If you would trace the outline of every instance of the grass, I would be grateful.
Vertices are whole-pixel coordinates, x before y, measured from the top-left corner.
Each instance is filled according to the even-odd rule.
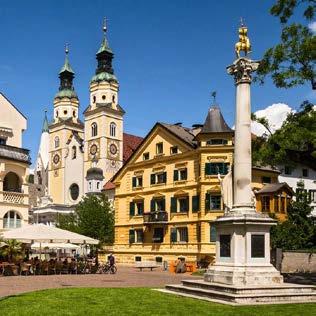
[[[68,289],[46,290],[8,297],[0,300],[0,312],[1,316],[20,315],[18,316],[29,315],[35,316],[40,315],[83,315],[87,316],[102,315],[135,315],[139,316],[144,315],[188,315],[237,316],[251,316],[302,315],[306,316],[311,315],[316,315],[316,304],[267,305],[234,307],[186,298],[176,296],[162,293],[145,288],[69,288]]]

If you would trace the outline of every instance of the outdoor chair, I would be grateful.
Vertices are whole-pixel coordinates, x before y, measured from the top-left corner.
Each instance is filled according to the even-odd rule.
[[[21,262],[20,269],[20,275],[25,274],[26,276],[30,274],[30,265],[24,262],[22,264]]]

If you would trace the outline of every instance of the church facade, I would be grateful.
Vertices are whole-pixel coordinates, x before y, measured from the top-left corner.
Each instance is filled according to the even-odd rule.
[[[114,55],[108,43],[106,36],[106,26],[103,30],[104,34],[101,45],[96,54],[97,64],[95,73],[90,82],[90,91],[89,104],[83,112],[83,121],[79,119],[80,107],[80,102],[73,83],[75,74],[70,64],[68,56],[69,52],[67,47],[65,61],[59,73],[60,85],[53,102],[54,111],[52,120],[48,125],[48,138],[42,137],[47,130],[43,128],[41,143],[35,170],[35,181],[37,185],[40,179],[47,179],[47,186],[39,204],[34,209],[34,221],[54,225],[58,214],[71,212],[84,195],[91,193],[100,193],[104,186],[122,166],[124,157],[124,140],[135,140],[136,136],[123,133],[123,119],[125,112],[119,103],[119,82],[115,75],[112,63]],[[43,160],[48,161],[43,165]],[[41,150],[44,146],[45,150]]]

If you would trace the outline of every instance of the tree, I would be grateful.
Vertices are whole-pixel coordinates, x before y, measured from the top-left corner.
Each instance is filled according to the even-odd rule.
[[[252,148],[253,156],[252,156],[254,164],[271,165],[275,166],[280,165],[287,165],[295,167],[296,164],[302,161],[308,166],[314,168],[316,164],[316,112],[313,108],[313,104],[306,101],[301,105],[300,111],[288,115],[281,128],[267,138],[258,137],[253,141]]]
[[[60,215],[58,219],[58,227],[94,238],[100,240],[101,243],[112,243],[114,239],[114,216],[112,208],[106,197],[103,195],[90,195],[84,197],[82,201],[77,205],[73,214]]]
[[[270,13],[275,16],[279,17],[283,26],[280,43],[275,46],[268,49],[264,55],[261,63],[257,71],[257,76],[255,80],[263,83],[266,76],[270,74],[275,85],[280,88],[288,88],[294,86],[301,85],[307,82],[311,83],[313,89],[316,89],[315,73],[316,49],[316,36],[314,36],[308,26],[297,23],[293,23],[289,25],[285,25],[292,16],[296,8],[301,4],[305,4],[305,9],[303,14],[308,22],[314,17],[316,0],[277,0],[276,4],[270,9]]]
[[[297,192],[296,197],[296,201],[292,201],[288,210],[288,220],[271,228],[271,242],[273,248],[282,248],[283,250],[312,249],[316,249],[316,228],[310,215],[311,211],[310,203],[307,191],[304,190],[304,183],[298,183],[299,190]]]
[[[12,239],[13,240],[8,240],[5,242],[6,244],[1,250],[1,255],[6,258],[7,258],[8,261],[11,262],[16,259],[23,254],[23,251],[22,244],[16,240]]]

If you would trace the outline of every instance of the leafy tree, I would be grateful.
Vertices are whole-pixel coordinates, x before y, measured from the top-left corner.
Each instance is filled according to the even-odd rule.
[[[316,36],[314,36],[307,26],[297,23],[293,23],[289,25],[285,25],[293,14],[295,9],[301,4],[305,4],[304,17],[309,21],[314,17],[316,0],[277,0],[276,4],[269,10],[271,14],[280,18],[280,22],[284,25],[282,30],[280,43],[275,46],[268,49],[264,55],[261,63],[257,72],[257,76],[255,80],[263,83],[266,76],[270,74],[275,85],[280,88],[287,88],[303,84],[307,82],[311,83],[313,89],[316,89],[315,72],[316,50]]]
[[[271,242],[273,248],[281,248],[285,250],[310,249],[316,249],[316,229],[313,220],[310,216],[311,210],[309,198],[307,193],[304,189],[304,184],[298,184],[300,190],[298,190],[296,197],[296,201],[292,201],[288,209],[288,220],[279,224],[271,229]]]
[[[266,138],[259,137],[254,140],[252,145],[253,161],[254,164],[285,165],[293,166],[302,161],[308,166],[312,168],[315,167],[316,161],[316,112],[313,108],[313,104],[306,101],[301,106],[301,110],[296,113],[290,113],[280,129],[266,139]]]
[[[103,195],[90,195],[84,197],[82,201],[76,206],[74,213],[59,216],[58,221],[58,227],[94,238],[100,240],[101,243],[112,243],[114,238],[114,216],[112,208],[106,197]]]

